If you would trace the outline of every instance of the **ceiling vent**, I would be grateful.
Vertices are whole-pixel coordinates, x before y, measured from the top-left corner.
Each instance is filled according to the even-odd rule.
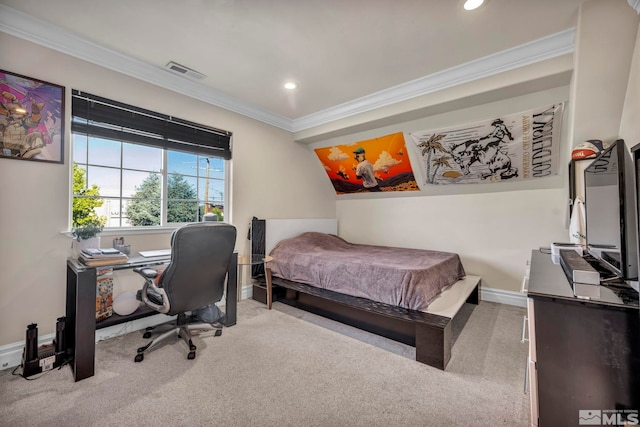
[[[170,71],[175,73],[181,75],[195,79],[200,80],[205,78],[205,75],[194,70],[179,64],[172,61],[167,64],[165,68]]]

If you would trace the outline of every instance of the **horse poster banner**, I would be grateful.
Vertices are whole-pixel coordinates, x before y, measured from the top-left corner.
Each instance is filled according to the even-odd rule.
[[[403,191],[419,191],[407,151],[403,132],[393,134],[349,144],[318,148],[314,150],[325,170],[337,194],[344,194],[370,192]]]
[[[418,150],[420,168],[427,184],[479,183],[526,180],[554,175],[558,174],[561,123],[564,104],[560,103],[476,123],[437,130],[414,132],[410,135]]]

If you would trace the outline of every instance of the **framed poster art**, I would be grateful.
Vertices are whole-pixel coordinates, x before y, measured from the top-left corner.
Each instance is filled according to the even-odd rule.
[[[59,85],[2,70],[0,70],[0,158],[27,160],[60,163],[64,163],[64,143],[63,145],[65,88]]]

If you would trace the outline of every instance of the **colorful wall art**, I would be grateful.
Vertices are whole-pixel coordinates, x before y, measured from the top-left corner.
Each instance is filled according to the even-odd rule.
[[[5,158],[60,163],[64,163],[64,113],[65,87],[25,76],[0,70],[0,158]]]
[[[525,180],[550,176],[558,174],[560,133],[564,103],[559,103],[515,114],[503,116],[480,122],[441,129],[411,133],[411,137],[417,148],[420,159],[420,168],[427,184],[478,183]]]
[[[337,194],[344,194],[368,192],[419,191],[407,152],[403,133],[398,133],[345,145],[332,146],[314,149],[334,187]]]

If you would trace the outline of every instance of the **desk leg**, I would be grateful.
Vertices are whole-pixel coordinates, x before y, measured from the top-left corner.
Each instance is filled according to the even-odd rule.
[[[271,269],[265,264],[265,277],[267,292],[267,304],[269,311],[272,307],[272,278]]]
[[[234,252],[231,258],[228,269],[227,286],[225,305],[225,312],[226,316],[225,321],[225,326],[231,326],[236,324],[237,318],[237,306],[238,280],[238,254]]]
[[[66,310],[65,313],[66,320],[65,321],[65,336],[66,354],[67,358],[73,358],[75,354],[75,340],[76,318],[76,293],[78,277],[75,271],[71,267],[67,266]]]
[[[96,270],[93,268],[77,273],[68,266],[67,273],[67,298],[65,334],[67,339],[68,352],[73,358],[72,366],[75,381],[79,381],[94,375],[95,363],[95,330],[96,322],[95,318],[96,292]]]

